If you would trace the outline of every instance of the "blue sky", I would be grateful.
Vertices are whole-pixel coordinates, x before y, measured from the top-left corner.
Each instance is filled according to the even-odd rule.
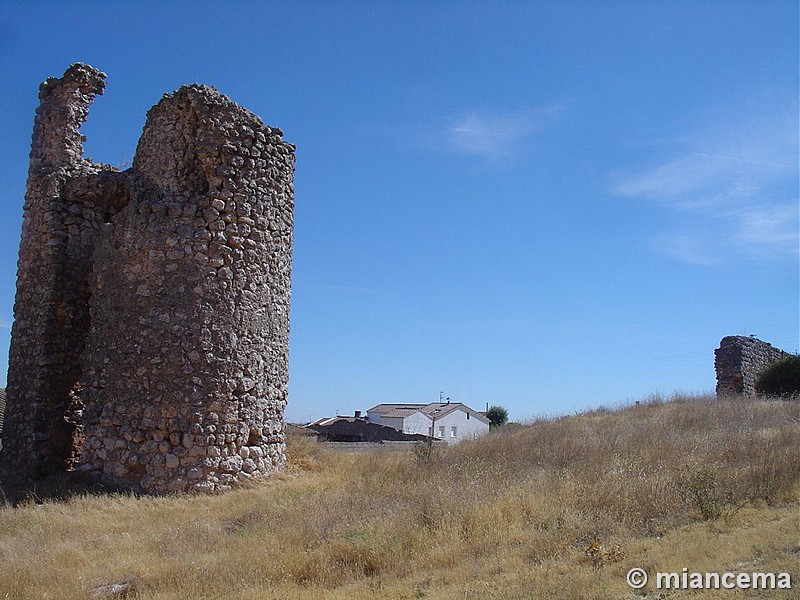
[[[798,5],[796,1],[346,2],[0,2],[0,161],[0,371],[6,371],[27,160],[39,82],[80,60],[108,73],[106,93],[95,101],[84,129],[88,157],[124,167],[130,162],[149,107],[185,82],[209,83],[283,131],[297,147],[296,211],[288,419],[299,421],[366,408],[381,402],[428,402],[444,395],[480,408],[487,403],[505,405],[514,419],[565,413],[661,394],[714,390],[713,350],[725,334],[753,334],[789,351],[798,351]]]

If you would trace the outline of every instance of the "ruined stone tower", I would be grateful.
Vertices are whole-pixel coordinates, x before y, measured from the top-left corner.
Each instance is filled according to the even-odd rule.
[[[756,394],[756,383],[759,375],[768,367],[778,361],[792,355],[752,336],[727,336],[721,339],[720,346],[715,351],[715,367],[717,380],[716,393],[718,397],[722,397],[742,394],[752,396]]]
[[[0,470],[2,480],[23,485],[54,473],[76,469],[109,484],[148,493],[219,489],[244,479],[267,474],[283,465],[285,445],[283,413],[287,396],[289,312],[293,216],[294,146],[282,140],[282,133],[213,89],[191,84],[163,97],[149,112],[131,169],[123,172],[83,158],[80,130],[94,96],[103,92],[105,75],[88,65],[73,64],[60,79],[50,78],[41,86],[33,136],[19,259]]]

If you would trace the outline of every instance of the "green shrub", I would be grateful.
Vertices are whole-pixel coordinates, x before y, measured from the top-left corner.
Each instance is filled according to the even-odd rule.
[[[759,374],[756,383],[756,391],[760,394],[770,396],[788,396],[800,394],[800,355],[792,355],[777,362],[771,365]]]

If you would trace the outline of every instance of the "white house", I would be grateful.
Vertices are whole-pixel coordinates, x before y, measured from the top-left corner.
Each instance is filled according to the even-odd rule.
[[[439,438],[448,443],[456,443],[464,439],[483,435],[489,431],[489,420],[482,414],[461,403],[451,402],[437,402],[428,404],[380,404],[367,410],[367,421],[392,427],[406,433],[423,434]]]

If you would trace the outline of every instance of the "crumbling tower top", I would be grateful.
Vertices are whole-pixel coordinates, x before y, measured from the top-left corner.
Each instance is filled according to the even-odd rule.
[[[73,63],[67,70],[62,78],[50,77],[40,85],[39,97],[40,103],[35,119],[31,153],[31,169],[53,167],[70,164],[77,164],[84,159],[82,142],[86,139],[79,131],[88,116],[89,108],[95,96],[103,94],[106,74],[88,65],[81,63]]]

